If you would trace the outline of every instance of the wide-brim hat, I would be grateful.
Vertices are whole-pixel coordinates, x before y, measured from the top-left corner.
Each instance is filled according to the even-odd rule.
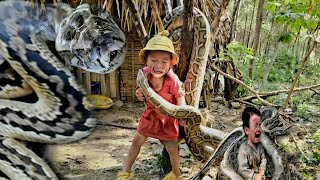
[[[172,65],[176,65],[178,62],[178,55],[175,53],[173,44],[171,39],[168,38],[169,32],[166,30],[164,30],[156,35],[148,41],[146,46],[139,52],[139,55],[140,61],[146,63],[145,60],[145,52],[148,51],[153,50],[166,51],[171,53],[172,54],[172,58],[170,64]]]

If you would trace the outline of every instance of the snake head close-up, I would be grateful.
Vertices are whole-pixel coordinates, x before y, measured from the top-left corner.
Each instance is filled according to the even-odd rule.
[[[56,49],[59,53],[64,52],[71,52],[71,65],[78,67],[90,72],[101,73],[109,73],[121,66],[125,58],[125,36],[122,30],[118,26],[107,12],[103,12],[93,6],[86,4],[84,4],[79,6],[65,18],[61,22],[56,28],[57,36],[55,44]]]

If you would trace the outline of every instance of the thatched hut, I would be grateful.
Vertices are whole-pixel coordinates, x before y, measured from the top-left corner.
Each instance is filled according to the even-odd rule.
[[[110,13],[114,19],[125,33],[127,46],[126,47],[127,50],[124,64],[118,69],[116,71],[109,74],[101,74],[91,73],[75,67],[74,73],[79,81],[82,83],[89,94],[100,94],[108,96],[114,100],[131,101],[135,101],[136,99],[134,93],[136,85],[135,81],[138,70],[143,67],[143,64],[139,61],[138,54],[142,47],[145,40],[151,37],[157,32],[163,28],[162,23],[157,20],[164,18],[166,14],[165,9],[165,4],[164,0],[159,1],[151,0],[75,0],[68,1],[62,0],[30,0],[40,4],[62,2],[67,3],[74,7],[80,4],[85,3],[94,4]],[[228,42],[228,38],[230,30],[230,20],[225,13],[226,7],[229,1],[224,1],[223,5],[220,4],[220,0],[213,1],[197,1],[193,2],[193,6],[204,12],[207,17],[212,29],[216,29],[211,38],[212,46],[210,53],[210,57],[214,57],[217,56],[219,51],[223,50],[225,46]],[[145,29],[145,39],[142,39],[141,36],[135,27],[132,12],[126,3],[134,2],[134,1]],[[210,76],[216,80],[211,80],[210,90],[213,91],[217,90],[222,91],[236,88],[224,88],[225,84],[223,76],[218,74],[216,76],[214,71],[206,71],[212,73],[206,76]],[[172,1],[172,7],[182,5],[182,0]],[[225,66],[224,71],[230,67]],[[232,73],[237,71],[231,70]],[[237,76],[235,72],[233,76]]]

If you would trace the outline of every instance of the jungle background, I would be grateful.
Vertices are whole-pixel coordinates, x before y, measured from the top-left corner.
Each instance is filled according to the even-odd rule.
[[[290,133],[275,142],[281,151],[287,155],[288,162],[299,175],[292,179],[320,179],[320,70],[320,50],[319,46],[320,36],[320,0],[314,0],[225,0],[217,1],[196,0],[192,1],[174,1],[173,6],[182,5],[199,8],[207,17],[215,34],[212,38],[212,47],[206,73],[201,108],[208,116],[207,126],[229,132],[234,128],[241,126],[240,114],[246,105],[273,106],[284,112],[289,112],[292,125]],[[99,121],[97,128],[90,137],[75,143],[64,145],[48,145],[46,156],[50,164],[62,179],[115,179],[116,174],[121,168],[131,143],[139,117],[144,107],[143,103],[137,102],[125,102],[117,101],[111,109],[95,111],[94,115]],[[143,148],[135,165],[136,179],[158,179],[162,177],[160,160],[162,148],[160,143],[153,139],[149,139]],[[163,1],[142,0],[136,2],[141,19],[146,26],[146,31],[139,35],[142,44],[156,32],[161,30],[161,24],[156,23],[155,11],[161,18],[165,15]],[[113,11],[114,17],[119,19],[119,25],[127,31],[134,31],[138,29],[134,24],[134,17],[129,10],[128,1],[110,1],[90,1],[109,11]],[[192,158],[186,146],[182,143],[180,153],[183,159],[181,163],[182,179],[189,179],[201,168],[201,164]],[[216,167],[212,167],[207,178],[215,178]],[[186,43],[182,40],[182,47],[186,47],[185,51],[192,49],[192,43]],[[181,49],[181,60],[188,59],[188,54]],[[192,31],[186,31],[185,37],[192,37]],[[74,6],[83,2],[73,1],[68,1]]]

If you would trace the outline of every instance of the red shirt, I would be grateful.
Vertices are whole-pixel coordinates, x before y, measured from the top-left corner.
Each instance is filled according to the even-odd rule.
[[[167,141],[176,140],[178,139],[179,131],[179,126],[178,119],[168,116],[162,113],[158,110],[146,99],[146,108],[141,116],[139,124],[137,129],[139,133],[145,136]],[[171,68],[165,76],[162,88],[158,93],[158,94],[169,102],[176,105],[177,103],[177,98],[184,95],[181,89],[182,83],[174,72],[173,72]],[[148,80],[151,75],[149,69],[145,67],[143,70],[146,76]]]

